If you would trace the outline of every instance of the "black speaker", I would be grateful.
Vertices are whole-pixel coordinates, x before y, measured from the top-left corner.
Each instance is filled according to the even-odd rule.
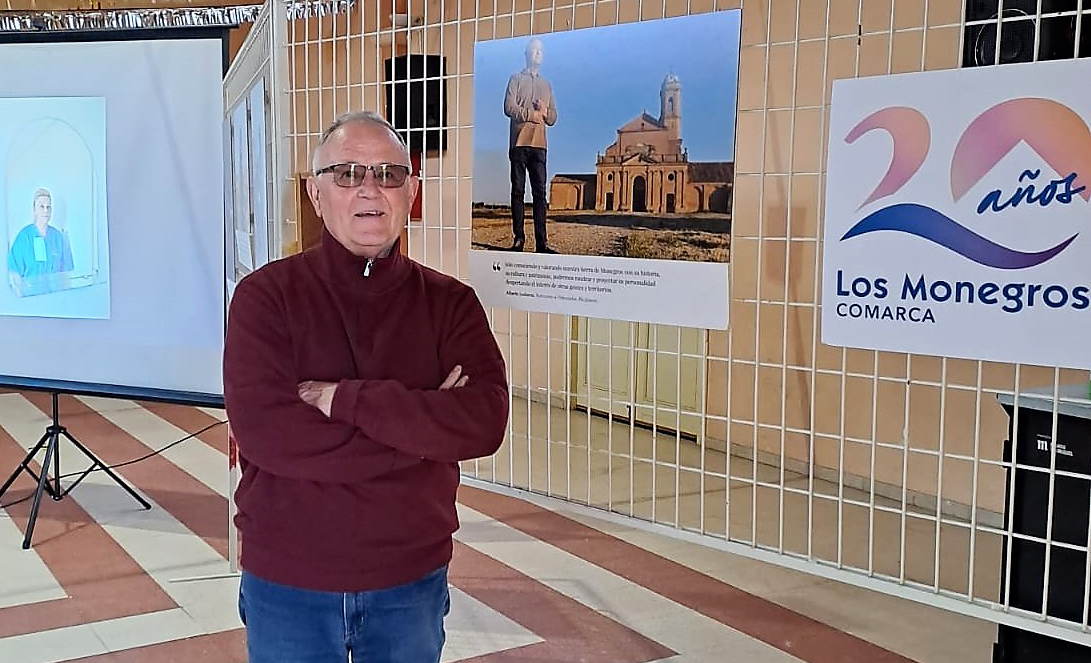
[[[1053,515],[1049,532],[1053,541],[1078,546],[1086,546],[1091,513],[1091,420],[1060,413],[1054,439],[1052,412],[1021,406],[1018,431],[1014,430],[1014,410],[1010,405],[1003,405],[1009,416],[1009,440],[1005,442],[1004,461],[1011,462],[1013,455],[1012,440],[1016,440],[1014,458],[1020,467],[1014,471],[1014,502],[1009,502],[1012,477],[1010,469],[1005,488],[1005,512],[1011,517],[1013,533],[1043,538],[1047,535],[1048,507],[1052,490]],[[1010,604],[1014,607],[1037,612],[1042,610],[1043,593],[1048,598],[1048,615],[1080,623],[1085,609],[1091,609],[1091,595],[1085,595],[1087,553],[1056,545],[1050,545],[1049,584],[1045,589],[1046,544],[1015,537],[1011,547]],[[1073,663],[1091,661],[1091,648],[1007,626],[1000,626],[993,657],[996,663],[1028,663],[1032,662]],[[1054,451],[1056,456],[1056,469],[1064,474],[1053,477],[1052,484],[1047,471]],[[1002,550],[1002,569],[1008,560],[1006,545]],[[1008,587],[1002,570],[1001,582],[1002,591]]]
[[[993,649],[993,663],[1086,663],[1091,653],[1087,648],[1069,641],[1062,640],[1000,624],[998,628],[997,640]]]
[[[1035,37],[1039,0],[1004,0],[999,44],[997,44],[997,19],[1000,12],[1000,0],[967,0],[965,21],[989,21],[966,26],[964,36],[963,67],[1034,61],[1035,57]],[[1056,60],[1076,57],[1076,15],[1043,17],[1037,44],[1038,60]],[[1073,11],[1078,8],[1078,0],[1040,0],[1042,14]],[[1079,56],[1083,57],[1091,53],[1091,45],[1081,45]]]
[[[386,117],[406,141],[412,152],[443,150],[447,148],[446,91],[446,57],[437,55],[413,54],[389,58],[384,61],[385,78],[384,82]]]
[[[1005,505],[1015,533],[1046,539],[1051,488],[1053,501],[1053,516],[1049,533],[1053,540],[1076,546],[1087,545],[1091,498],[1091,420],[1059,414],[1056,441],[1052,431],[1052,413],[1023,406],[1020,411],[1019,431],[1008,431],[1017,442],[1015,460],[1022,467],[1014,472],[1014,502]],[[1091,605],[1084,593],[1086,553],[1053,544],[1050,551],[1049,614],[1071,621],[1082,622],[1084,609]],[[1046,547],[1044,543],[1017,538],[1012,543],[1011,606],[1039,612],[1042,608]],[[1048,471],[1052,449],[1056,445],[1056,469],[1067,474],[1053,477],[1052,483]],[[1005,451],[1005,460],[1010,461],[1012,456],[1010,442]],[[1012,477],[1009,473],[1006,488],[1010,489]],[[1011,406],[1005,406],[1013,420]]]

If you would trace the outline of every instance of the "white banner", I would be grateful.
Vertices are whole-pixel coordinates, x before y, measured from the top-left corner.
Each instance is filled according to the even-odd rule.
[[[1091,60],[1068,60],[930,72],[835,81],[832,96],[823,258],[822,339],[825,344],[963,358],[1081,368],[1091,367],[1091,312],[1091,128]]]
[[[471,250],[469,254],[470,279],[482,302],[487,306],[619,320],[724,330],[728,324],[728,264],[593,256],[557,255]]]

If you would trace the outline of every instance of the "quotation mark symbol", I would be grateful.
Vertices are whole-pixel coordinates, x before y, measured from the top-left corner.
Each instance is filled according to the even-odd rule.
[[[493,263],[492,267],[493,271],[498,272],[502,271],[502,263],[498,261]]]

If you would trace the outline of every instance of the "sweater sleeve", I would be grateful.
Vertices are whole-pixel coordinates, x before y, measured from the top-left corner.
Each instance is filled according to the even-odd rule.
[[[549,89],[549,97],[544,119],[545,124],[549,126],[554,126],[557,120],[558,116],[556,100],[551,86]]]
[[[295,374],[289,325],[285,313],[270,294],[250,277],[240,282],[231,300],[223,362],[226,413],[241,455],[247,461],[272,474],[288,478],[333,483],[357,483],[384,473],[391,468],[396,452],[367,438],[355,427],[330,420],[318,409],[304,402],[298,394],[299,377]]]
[[[518,122],[526,122],[529,117],[529,113],[530,109],[523,106],[518,102],[518,76],[512,76],[509,80],[505,93],[504,106],[505,115]]]
[[[331,408],[331,419],[355,426],[371,439],[405,453],[438,462],[455,462],[492,455],[503,441],[508,418],[508,386],[504,361],[480,303],[472,290],[467,288],[458,298],[448,322],[441,331],[440,358],[447,372],[457,365],[462,366],[462,374],[469,376],[466,386],[440,391],[438,387],[429,389],[411,389],[394,380],[343,380],[338,385]]]

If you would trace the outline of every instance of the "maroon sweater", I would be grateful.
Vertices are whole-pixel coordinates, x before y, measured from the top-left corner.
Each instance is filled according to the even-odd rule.
[[[353,256],[326,232],[319,247],[266,265],[240,282],[231,301],[224,357],[225,408],[237,443],[242,477],[235,496],[242,551],[241,565],[256,576],[281,584],[317,590],[347,592],[389,587],[412,581],[450,561],[457,520],[455,503],[460,461],[494,454],[503,438],[509,412],[505,365],[476,294],[467,285],[406,258],[395,247],[390,257],[374,260],[366,277],[362,275],[368,260]],[[300,399],[296,385],[305,379],[338,382],[330,418]],[[439,385],[456,364],[470,377],[465,387],[440,391]]]

